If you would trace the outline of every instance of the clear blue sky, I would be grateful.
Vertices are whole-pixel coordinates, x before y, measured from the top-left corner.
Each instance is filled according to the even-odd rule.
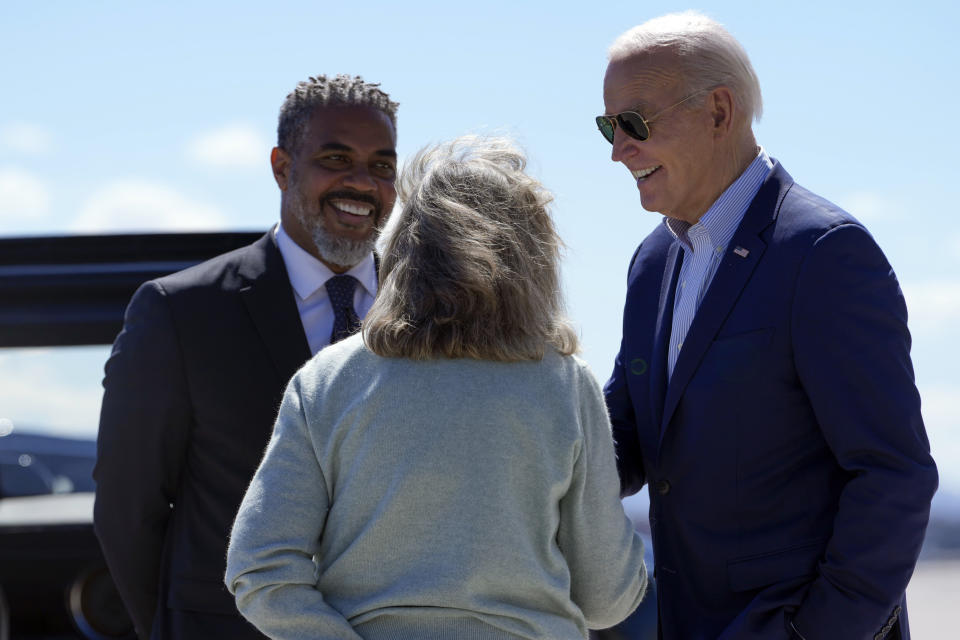
[[[764,117],[756,127],[759,141],[800,183],[849,209],[870,227],[900,276],[911,313],[915,362],[928,427],[946,488],[960,495],[960,375],[955,324],[960,316],[960,229],[957,219],[958,161],[956,25],[960,16],[956,3],[818,2],[794,3],[713,1],[690,5],[672,2],[526,3],[493,1],[481,3],[373,2],[184,3],[74,2],[5,2],[0,12],[0,235],[185,228],[265,229],[278,218],[278,195],[267,165],[279,104],[296,82],[313,74],[347,72],[378,82],[399,102],[399,151],[402,159],[423,145],[473,131],[513,134],[530,154],[531,169],[556,195],[554,214],[568,247],[564,278],[570,315],[582,330],[585,356],[601,379],[606,377],[618,346],[627,261],[636,245],[661,217],[643,210],[627,170],[609,161],[609,146],[595,130],[592,117],[603,110],[601,90],[606,48],[616,35],[637,23],[666,12],[696,7],[725,24],[751,55],[764,92]]]

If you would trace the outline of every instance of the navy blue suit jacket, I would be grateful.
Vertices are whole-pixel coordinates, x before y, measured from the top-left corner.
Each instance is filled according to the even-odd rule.
[[[669,381],[666,363],[676,280],[682,256],[678,241],[661,225],[644,240],[631,261],[620,352],[605,392],[614,427],[623,493],[629,496],[648,484],[662,638],[679,640],[786,639],[789,618],[806,639],[908,637],[903,595],[920,550],[938,478],[923,424],[910,358],[906,306],[894,273],[870,234],[847,213],[799,186],[777,163],[746,213],[698,310]]]

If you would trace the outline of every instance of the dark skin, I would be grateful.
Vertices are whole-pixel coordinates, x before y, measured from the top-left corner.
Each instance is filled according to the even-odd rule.
[[[396,198],[395,181],[397,160],[395,130],[386,114],[371,107],[345,106],[318,107],[308,122],[299,147],[293,155],[278,146],[271,151],[271,163],[275,179],[281,191],[281,224],[289,236],[301,247],[337,273],[343,273],[355,265],[335,265],[320,254],[312,238],[311,225],[322,225],[327,234],[355,240],[368,240],[386,220],[392,210]],[[293,204],[298,198],[307,218],[305,222],[296,214]]]

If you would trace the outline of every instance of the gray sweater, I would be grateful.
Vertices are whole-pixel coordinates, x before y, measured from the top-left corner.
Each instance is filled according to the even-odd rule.
[[[288,386],[271,441],[244,498],[231,534],[225,581],[243,615],[270,637],[281,639],[569,639],[586,637],[586,627],[608,627],[622,620],[638,605],[646,585],[642,543],[622,509],[609,421],[597,382],[582,360],[550,352],[539,362],[508,363],[461,359],[414,360],[378,357],[367,349],[358,335],[322,350],[296,374]]]

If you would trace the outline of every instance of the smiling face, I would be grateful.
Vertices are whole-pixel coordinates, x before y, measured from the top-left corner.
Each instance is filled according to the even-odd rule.
[[[648,210],[693,223],[697,221],[739,173],[731,165],[730,113],[725,101],[730,92],[723,88],[703,93],[674,108],[667,109],[700,87],[685,87],[673,54],[661,51],[641,53],[609,63],[604,82],[604,101],[607,114],[635,111],[646,117],[668,109],[650,122],[650,136],[645,142],[630,137],[618,127],[614,133],[612,159],[624,164],[631,173],[640,193],[642,206]]]
[[[396,196],[394,184],[396,173],[396,135],[388,116],[375,108],[356,106],[329,106],[317,108],[307,123],[300,146],[293,156],[283,149],[274,148],[271,157],[275,178],[282,192],[281,221],[284,229],[297,244],[323,262],[335,272],[342,273],[358,263],[372,251],[381,228],[392,210]]]

